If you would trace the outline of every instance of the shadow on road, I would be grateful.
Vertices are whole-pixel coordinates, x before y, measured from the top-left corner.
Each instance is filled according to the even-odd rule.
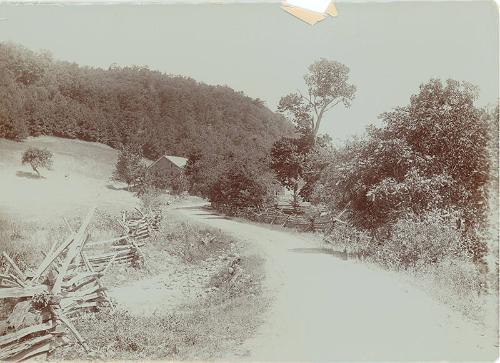
[[[347,259],[347,255],[345,252],[341,251],[335,251],[331,249],[325,248],[293,248],[288,250],[291,252],[299,253],[320,254],[326,254],[331,255],[338,258]]]
[[[205,210],[210,212],[214,212],[214,209],[209,205],[197,205],[193,206],[181,206],[174,209],[187,210]]]

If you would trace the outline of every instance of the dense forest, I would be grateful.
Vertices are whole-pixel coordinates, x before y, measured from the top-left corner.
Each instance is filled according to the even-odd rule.
[[[132,144],[141,148],[144,156],[153,160],[163,153],[188,157],[195,152],[200,158],[239,154],[254,158],[263,157],[276,139],[292,131],[292,127],[282,116],[272,112],[258,99],[253,99],[226,86],[210,86],[185,77],[169,75],[140,66],[125,67],[111,66],[107,69],[85,67],[72,63],[54,60],[48,52],[37,53],[15,44],[0,43],[0,137],[19,140],[27,136],[50,135],[99,142],[118,148]]]

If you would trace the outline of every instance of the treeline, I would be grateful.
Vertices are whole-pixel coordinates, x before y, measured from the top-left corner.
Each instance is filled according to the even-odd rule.
[[[258,99],[253,99],[226,86],[210,86],[185,77],[168,75],[139,66],[125,67],[111,66],[107,69],[84,67],[71,63],[53,60],[49,53],[36,53],[16,44],[0,43],[0,137],[19,140],[29,136],[48,135],[100,142],[119,149],[127,145],[138,146],[146,158],[154,159],[164,154],[188,157],[195,153],[203,161],[216,155],[226,159],[231,155],[244,155],[252,160],[262,158],[277,138],[292,131],[291,125],[281,116],[272,112]]]

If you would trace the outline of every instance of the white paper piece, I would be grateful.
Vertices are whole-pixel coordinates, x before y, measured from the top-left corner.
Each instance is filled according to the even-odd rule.
[[[287,5],[293,6],[309,10],[320,13],[324,13],[327,9],[331,1],[332,0],[287,0]]]

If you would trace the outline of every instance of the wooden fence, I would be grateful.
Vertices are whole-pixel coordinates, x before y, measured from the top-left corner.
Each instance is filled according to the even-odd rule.
[[[135,238],[144,238],[142,234],[133,232],[107,241],[89,243],[88,226],[95,210],[93,208],[85,218],[77,231],[71,231],[67,239],[61,243],[55,243],[35,271],[22,271],[13,259],[4,252],[3,257],[7,264],[6,270],[0,274],[0,298],[13,304],[12,311],[5,321],[0,321],[0,360],[23,360],[50,353],[54,349],[69,342],[71,335],[88,351],[87,344],[70,320],[80,313],[102,307],[115,309],[100,279],[106,273],[112,264],[133,264],[145,257],[140,248],[145,245]],[[158,227],[159,215],[143,214],[142,219],[146,219],[148,232]],[[104,248],[104,252],[91,255],[97,250]],[[124,220],[127,226],[133,225]],[[130,232],[134,229],[128,226]]]
[[[298,208],[294,209],[288,205],[285,206],[279,206],[265,210],[256,212],[249,217],[257,221],[274,225],[277,225],[288,228],[292,228],[308,232],[319,232],[328,233],[337,223],[344,224],[347,223],[339,218],[344,212],[336,216],[323,209],[315,211],[308,210],[307,208]]]

